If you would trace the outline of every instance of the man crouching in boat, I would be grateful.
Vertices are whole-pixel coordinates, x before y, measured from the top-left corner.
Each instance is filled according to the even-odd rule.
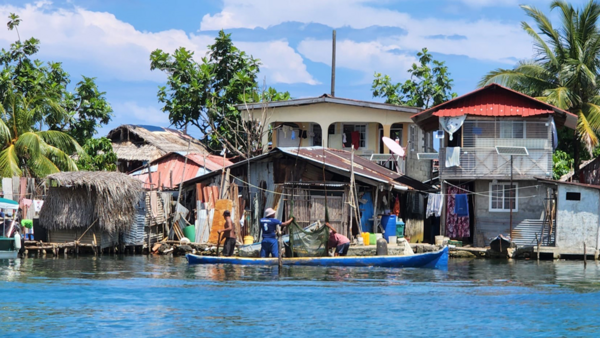
[[[283,227],[288,225],[294,220],[291,218],[285,222],[282,222],[274,217],[276,213],[274,209],[268,207],[265,211],[265,218],[260,220],[262,235],[263,239],[261,245],[260,257],[265,258],[270,255],[273,257],[279,257],[279,249],[276,234],[277,225],[280,225],[283,229]]]
[[[335,247],[335,256],[346,256],[350,245],[350,240],[345,236],[338,233],[330,224],[326,222],[325,224],[330,230],[329,243],[328,241],[329,248]]]

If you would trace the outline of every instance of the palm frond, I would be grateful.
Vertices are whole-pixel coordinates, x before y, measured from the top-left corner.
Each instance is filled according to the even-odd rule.
[[[17,154],[16,149],[14,145],[10,145],[0,152],[0,175],[3,177],[21,176],[22,172],[19,165],[19,158]]]
[[[544,102],[551,104],[564,110],[568,110],[572,108],[574,104],[574,94],[566,87],[558,87],[545,90],[544,93],[545,98]]]
[[[522,22],[521,24],[523,29],[536,41],[534,43],[538,50],[538,55],[543,56],[542,59],[546,59],[550,61],[555,67],[559,67],[559,63],[553,51],[547,44],[539,35],[538,33],[534,31],[528,23]]]
[[[598,145],[598,139],[593,129],[588,122],[587,118],[583,114],[579,114],[579,116],[577,128],[577,132],[581,141],[584,145],[589,154],[592,155],[593,151]]]
[[[50,130],[46,131],[39,131],[35,133],[48,144],[54,146],[63,151],[71,155],[76,153],[79,154],[85,153],[83,149],[78,143],[78,142],[69,135],[61,131]]]
[[[33,159],[44,154],[42,152],[42,148],[44,141],[34,132],[26,132],[28,133],[21,134],[15,143],[16,148],[20,156],[23,156],[29,159]]]

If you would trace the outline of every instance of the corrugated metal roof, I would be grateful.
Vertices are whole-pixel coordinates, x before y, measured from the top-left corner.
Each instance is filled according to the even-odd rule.
[[[276,101],[264,103],[240,104],[235,107],[240,110],[251,109],[275,108],[280,107],[300,106],[324,103],[328,103],[367,108],[387,110],[410,113],[416,114],[422,110],[422,108],[389,104],[385,103],[359,100],[336,97],[333,97],[327,93],[318,97],[312,97],[288,100],[284,101]]]
[[[165,189],[174,189],[182,180],[183,175],[183,181],[191,179],[199,175],[204,173],[203,167],[206,163],[206,169],[210,171],[218,170],[223,168],[223,163],[226,167],[234,163],[219,156],[194,153],[178,152],[172,152],[151,162],[151,180],[148,174],[147,168],[141,168],[131,174],[137,178],[144,182],[145,188],[150,189],[150,181],[155,189],[158,185],[160,175],[161,186]],[[187,166],[185,166],[185,157],[188,158]],[[171,186],[171,176],[173,184]]]
[[[540,178],[536,178],[537,180],[545,183],[554,184],[558,185],[559,184],[576,186],[586,188],[598,190],[600,190],[600,185],[595,185],[583,183],[575,182],[569,182],[553,180]]]
[[[275,148],[269,153],[260,155],[251,159],[242,161],[229,167],[234,168],[247,165],[247,162],[256,162],[272,156],[278,153],[283,153],[290,156],[302,158],[310,161],[317,165],[321,165],[324,163],[328,170],[336,169],[337,171],[349,176],[351,169],[351,153],[348,151],[317,147],[286,147],[282,148]],[[422,191],[436,191],[433,187],[407,176],[399,174],[355,154],[354,159],[354,171],[358,181],[361,177],[372,181],[384,183],[396,187],[401,187],[408,189]],[[212,176],[219,174],[221,170],[216,170],[183,183],[187,185],[204,180]]]
[[[527,117],[552,114],[557,114],[564,118],[566,127],[575,128],[577,121],[577,116],[559,108],[531,97],[519,92],[502,86],[497,84],[491,84],[426,110],[412,117],[413,120],[419,124],[424,120],[432,116],[441,117],[447,117],[467,115],[498,117],[505,117],[514,116]]]

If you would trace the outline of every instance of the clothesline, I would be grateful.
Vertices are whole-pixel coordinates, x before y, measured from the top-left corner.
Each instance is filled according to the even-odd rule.
[[[461,193],[459,194],[474,195],[478,195],[484,197],[488,197],[493,196],[485,193],[492,193],[493,191],[474,192],[460,187],[450,183],[446,181],[443,181],[447,184],[463,191],[465,191],[465,193]],[[530,186],[518,188],[504,189],[504,191],[522,190],[523,189],[536,188],[536,189],[542,185],[532,185],[534,186]],[[519,199],[531,198],[539,196],[539,194],[534,194],[536,195],[526,196],[522,196],[516,198]],[[459,195],[457,194],[448,194],[440,193],[445,196],[448,195]]]

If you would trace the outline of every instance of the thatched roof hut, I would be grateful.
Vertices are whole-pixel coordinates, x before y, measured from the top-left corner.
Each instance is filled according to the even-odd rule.
[[[111,140],[113,147],[113,151],[117,154],[119,171],[128,172],[141,166],[148,161],[152,161],[171,152],[191,152],[203,154],[210,154],[201,142],[182,132],[174,129],[145,125],[122,125],[109,132],[107,137]]]
[[[113,234],[117,232],[127,230],[135,221],[136,205],[141,195],[142,189],[142,182],[123,173],[111,172],[80,172],[65,172],[49,175],[50,187],[43,206],[40,212],[40,224],[48,230],[69,230],[79,228],[86,228],[90,226],[96,221],[95,225],[101,230]]]

